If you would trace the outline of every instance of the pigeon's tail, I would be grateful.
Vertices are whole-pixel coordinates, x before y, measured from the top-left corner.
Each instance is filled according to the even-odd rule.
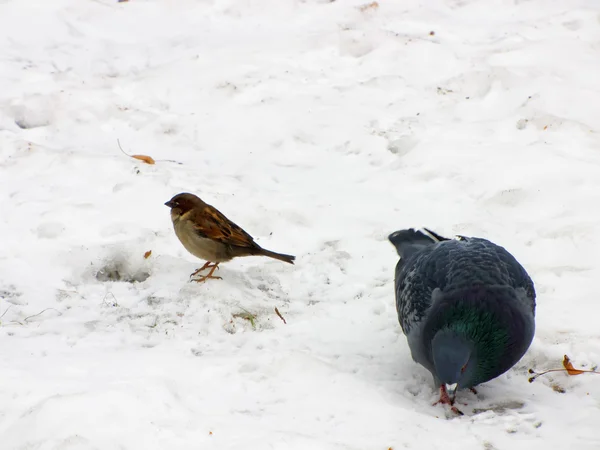
[[[398,253],[401,258],[407,258],[426,247],[447,239],[425,228],[423,232],[415,229],[400,230],[393,233],[388,237],[391,243],[395,246]]]

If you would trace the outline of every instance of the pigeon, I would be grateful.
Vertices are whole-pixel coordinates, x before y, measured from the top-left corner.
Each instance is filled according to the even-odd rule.
[[[535,331],[536,294],[533,281],[519,262],[504,248],[482,238],[459,236],[455,239],[444,238],[430,230],[405,229],[394,232],[388,237],[400,256],[395,273],[396,308],[401,328],[406,336],[413,360],[431,372],[436,387],[440,387],[440,403],[449,405],[455,413],[462,414],[454,405],[457,389],[471,389],[504,373],[516,364],[530,347]]]

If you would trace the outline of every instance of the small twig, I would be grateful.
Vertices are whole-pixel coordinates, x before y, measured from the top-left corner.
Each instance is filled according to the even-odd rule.
[[[8,311],[9,310],[15,305],[10,305],[5,311],[1,316],[0,314],[0,320]]]
[[[288,324],[287,323],[285,319],[280,312],[276,306],[275,308],[275,312],[278,316],[283,322],[284,324]]]
[[[57,312],[60,315],[62,315],[62,313],[54,308],[47,308],[36,314],[29,316],[22,320],[25,322],[29,319],[40,315],[49,310],[53,310]]]
[[[568,369],[560,368],[558,369],[549,369],[545,371],[539,373],[534,371],[533,369],[529,369],[529,373],[535,375],[528,379],[529,383],[531,383],[537,379],[539,377],[548,373],[555,372],[565,372],[569,373]],[[600,372],[593,370],[588,370],[576,369],[581,373],[591,373],[600,374]]]

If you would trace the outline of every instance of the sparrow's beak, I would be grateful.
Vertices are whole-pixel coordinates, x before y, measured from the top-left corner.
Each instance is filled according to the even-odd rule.
[[[454,384],[447,384],[445,385],[447,393],[451,400],[452,401],[454,401],[455,396],[458,385],[457,383],[452,383]]]
[[[175,205],[171,200],[163,204],[171,208],[173,208]]]

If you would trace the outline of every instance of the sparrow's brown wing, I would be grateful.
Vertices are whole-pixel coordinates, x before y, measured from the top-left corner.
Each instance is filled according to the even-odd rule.
[[[200,210],[196,212],[194,219],[194,227],[200,236],[229,245],[250,248],[257,248],[258,246],[252,237],[240,227],[225,216],[215,208],[210,205],[206,205]]]

